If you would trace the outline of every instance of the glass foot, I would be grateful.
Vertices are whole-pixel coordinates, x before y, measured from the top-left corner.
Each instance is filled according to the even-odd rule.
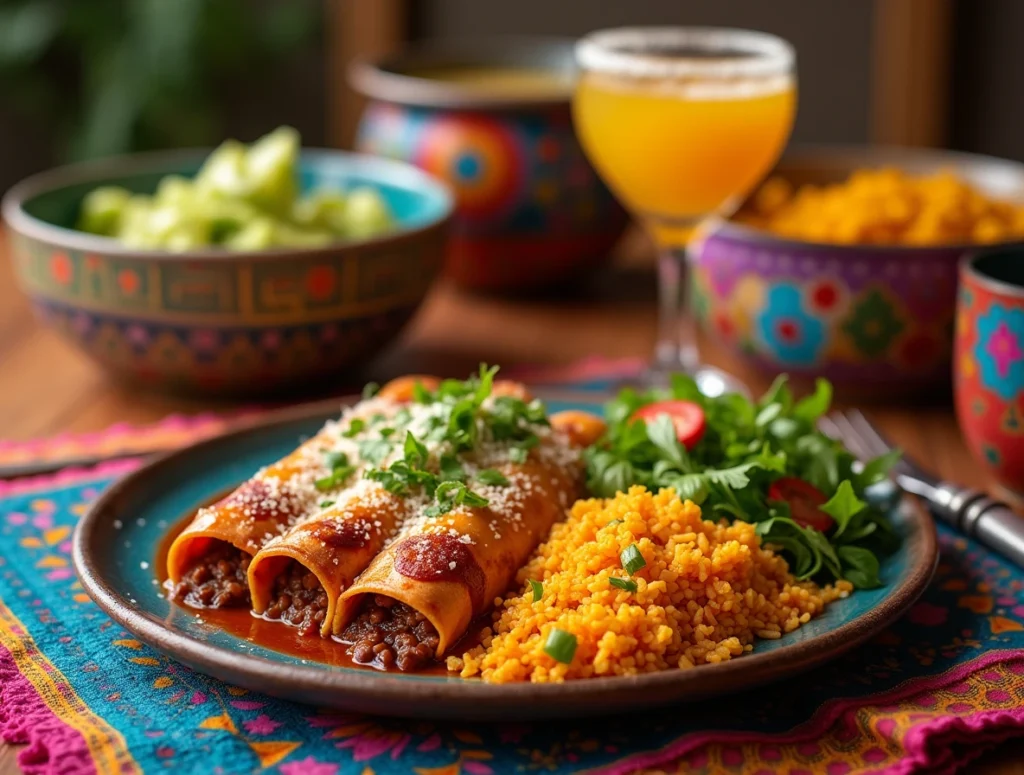
[[[689,367],[679,363],[672,365],[660,363],[652,363],[641,373],[633,377],[623,379],[612,386],[613,391],[626,387],[642,390],[652,388],[665,388],[669,386],[670,376],[675,373],[686,373],[693,376],[701,392],[710,397],[716,397],[726,393],[737,393],[749,398],[751,393],[744,383],[732,375],[713,366],[701,364]]]

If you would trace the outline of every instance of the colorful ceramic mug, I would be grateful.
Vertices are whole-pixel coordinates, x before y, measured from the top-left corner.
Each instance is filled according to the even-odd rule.
[[[956,335],[954,378],[957,413],[961,429],[970,448],[1001,485],[1020,501],[1024,501],[1024,247],[985,250],[967,258],[961,266]]]
[[[515,39],[475,41],[417,50],[375,63],[357,63],[350,76],[355,87],[370,98],[359,128],[357,146],[360,150],[413,163],[448,183],[455,195],[457,208],[445,273],[466,287],[491,290],[534,288],[568,279],[605,259],[623,231],[628,217],[591,168],[576,139],[569,110],[574,78],[571,41]]]

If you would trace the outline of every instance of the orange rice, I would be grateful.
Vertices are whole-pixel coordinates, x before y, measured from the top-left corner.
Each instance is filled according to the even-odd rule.
[[[824,587],[792,578],[785,560],[760,544],[753,525],[738,521],[732,525],[701,520],[701,509],[690,501],[681,502],[670,488],[654,494],[637,485],[613,498],[577,501],[566,521],[557,525],[517,577],[519,593],[497,600],[493,627],[485,631],[481,645],[458,657],[448,658],[448,670],[498,683],[521,681],[552,682],[596,676],[627,675],[720,662],[752,650],[755,638],[778,638],[819,614],[827,603],[848,595],[853,586],[844,581]],[[574,634],[578,645],[571,664],[558,663],[543,650],[552,627]],[[631,578],[621,566],[620,553],[635,542],[647,564]],[[637,592],[619,589],[608,583],[612,576],[636,581]],[[534,603],[529,578],[544,582],[541,599]]]

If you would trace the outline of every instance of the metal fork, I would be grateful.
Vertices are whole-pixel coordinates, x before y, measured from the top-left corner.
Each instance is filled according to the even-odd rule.
[[[963,487],[947,481],[937,480],[904,454],[892,469],[892,477],[900,488],[923,499],[937,517],[957,530],[998,552],[1019,566],[1024,568],[1024,518],[1019,516],[1006,504],[990,497],[980,490]],[[819,420],[819,426],[826,435],[845,444],[862,462],[886,453],[893,448],[882,434],[857,409],[844,412],[837,411]]]

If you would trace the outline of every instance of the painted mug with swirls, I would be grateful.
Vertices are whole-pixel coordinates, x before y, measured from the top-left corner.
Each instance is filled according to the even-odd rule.
[[[956,331],[954,377],[956,408],[961,429],[970,449],[1003,487],[1020,502],[1024,502],[1024,247],[982,251],[967,257],[961,265]]]

